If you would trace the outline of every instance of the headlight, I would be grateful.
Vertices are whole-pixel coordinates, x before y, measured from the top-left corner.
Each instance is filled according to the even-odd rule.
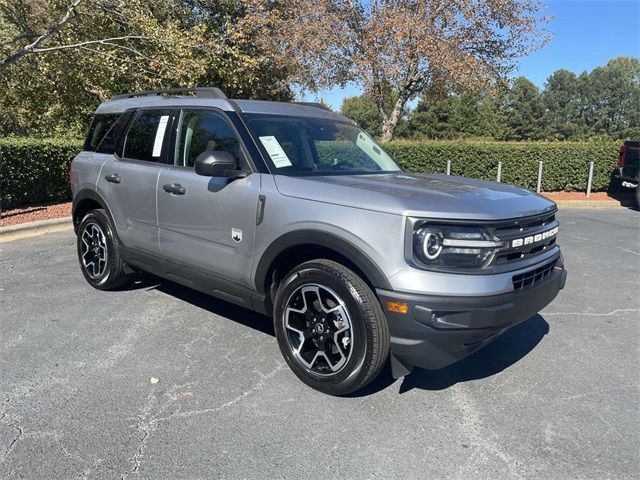
[[[490,263],[498,249],[503,246],[503,242],[494,237],[481,227],[432,224],[428,223],[419,226],[414,233],[414,252],[417,258],[427,265],[446,269],[467,268],[482,268]]]

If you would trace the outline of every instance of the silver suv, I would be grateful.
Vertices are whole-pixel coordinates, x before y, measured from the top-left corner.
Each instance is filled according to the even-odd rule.
[[[376,377],[388,358],[394,378],[406,375],[415,367],[440,369],[478,350],[517,323],[527,319],[551,302],[565,283],[566,275],[557,241],[556,205],[543,197],[510,185],[444,175],[406,174],[371,137],[350,120],[317,105],[228,99],[219,89],[200,89],[143,92],[118,96],[98,106],[83,150],[72,162],[73,217],[82,272],[92,287],[107,290],[123,286],[131,273],[141,269],[272,317],[279,347],[290,368],[305,383],[322,392],[339,395],[356,391]]]

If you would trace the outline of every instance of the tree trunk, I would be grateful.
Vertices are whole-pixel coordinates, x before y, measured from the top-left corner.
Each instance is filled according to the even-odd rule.
[[[384,109],[381,110],[382,131],[381,142],[387,142],[393,140],[396,128],[398,124],[405,106],[406,102],[405,96],[401,92],[390,115],[388,116],[384,114]]]

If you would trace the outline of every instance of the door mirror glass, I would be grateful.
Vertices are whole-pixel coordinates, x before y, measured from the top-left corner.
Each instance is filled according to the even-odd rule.
[[[239,173],[238,169],[238,163],[232,154],[225,151],[204,151],[198,155],[195,161],[195,172],[199,175],[213,177],[234,177]]]

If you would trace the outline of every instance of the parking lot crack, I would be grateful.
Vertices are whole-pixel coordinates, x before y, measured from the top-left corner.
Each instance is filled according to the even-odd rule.
[[[576,312],[546,312],[542,313],[546,316],[557,315],[571,315],[594,316],[612,316],[617,315],[621,313],[635,313],[640,312],[640,309],[616,309],[610,312],[600,313]]]
[[[259,374],[261,378],[257,383],[234,398],[215,407],[199,410],[195,410],[182,412],[178,412],[172,416],[182,418],[211,413],[216,413],[233,406],[242,401],[253,393],[259,391],[266,385],[267,381],[271,379],[281,371],[288,368],[286,363],[281,363],[272,371],[265,375]]]
[[[568,237],[575,239],[580,240],[594,244],[594,243],[608,248],[614,248],[624,252],[629,253],[640,256],[640,252],[636,252],[636,251],[624,248],[608,243],[601,242],[593,239],[580,236],[574,234],[570,234],[566,232],[562,232],[562,235]]]
[[[150,394],[144,407],[138,416],[134,427],[136,432],[141,432],[141,437],[138,442],[138,447],[136,453],[130,460],[133,465],[129,471],[121,475],[121,480],[127,479],[128,477],[137,473],[142,463],[142,460],[146,450],[148,441],[155,430],[160,423],[171,416],[162,416],[170,406],[174,404],[175,393],[180,390],[192,385],[195,382],[190,382],[178,385],[174,385],[168,389],[168,391],[159,396],[154,394]]]
[[[477,472],[478,464],[487,463],[488,459],[488,454],[500,460],[509,472],[511,478],[522,478],[521,467],[516,459],[505,452],[501,447],[500,443],[491,438],[492,434],[483,433],[483,423],[479,411],[476,407],[475,402],[469,393],[463,387],[452,391],[453,397],[453,402],[460,410],[462,414],[462,422],[464,430],[469,438],[469,444],[475,448],[468,457],[466,463],[459,467],[457,478],[468,478],[473,477],[473,472]]]
[[[4,455],[0,459],[0,463],[4,463],[7,456],[11,453],[19,439],[21,438],[24,433],[22,427],[17,423],[11,423],[10,426],[16,431],[16,435],[5,450]],[[6,413],[5,415],[3,411],[2,421],[6,417]]]
[[[141,465],[142,459],[147,445],[146,443],[150,435],[151,424],[154,417],[151,413],[153,405],[157,399],[156,395],[150,394],[146,404],[139,415],[135,426],[136,432],[142,432],[142,436],[138,442],[138,447],[136,453],[130,460],[133,465],[129,471],[121,475],[121,480],[124,480],[130,476],[137,473]],[[161,407],[160,411],[163,411],[165,407]]]
[[[149,436],[149,431],[146,427],[138,425],[138,428],[144,432],[143,436],[139,442],[138,446],[138,450],[132,460],[134,464],[133,469],[129,472],[123,475],[122,475],[121,479],[123,480],[129,477],[129,475],[134,474],[137,472],[141,464],[141,460],[143,456],[146,445],[146,441]]]
[[[264,388],[268,381],[276,376],[280,372],[288,368],[286,363],[279,363],[277,367],[265,375],[257,372],[260,377],[259,381],[251,387],[247,389],[232,399],[217,406],[198,410],[194,410],[182,411],[179,409],[169,415],[162,417],[157,417],[150,421],[150,425],[154,427],[158,424],[176,418],[186,418],[213,413],[217,413],[233,406],[241,402],[252,394]]]

